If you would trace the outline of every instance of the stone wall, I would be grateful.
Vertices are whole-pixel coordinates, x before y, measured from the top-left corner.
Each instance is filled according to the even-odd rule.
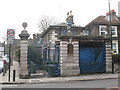
[[[55,52],[54,53],[55,47],[54,48],[55,43],[56,39],[57,41],[56,35],[57,35],[53,29],[51,36],[51,41],[52,39],[51,43],[54,45],[51,47],[50,54],[50,59],[52,60],[56,59],[54,58],[55,54],[54,56]]]
[[[79,64],[79,44],[76,40],[76,42],[72,42],[73,48],[73,56],[68,56],[68,52],[67,54],[68,50],[67,45],[70,43],[67,41],[60,41],[60,66],[61,76],[77,75],[81,74],[80,73]]]
[[[109,41],[106,41],[105,44],[106,48],[105,49],[105,55],[106,53],[105,57],[106,55],[106,72],[112,72],[112,57],[111,44]]]
[[[118,73],[119,71],[119,65],[118,64],[114,64],[114,73]]]

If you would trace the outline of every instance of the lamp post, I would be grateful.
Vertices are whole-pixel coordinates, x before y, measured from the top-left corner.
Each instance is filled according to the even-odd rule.
[[[11,59],[11,42],[9,45],[9,71],[8,80],[10,83],[10,71]]]
[[[111,38],[111,51],[112,49],[112,29],[111,24],[112,20],[111,17],[112,17],[110,9],[110,0],[108,1],[109,3],[109,14],[110,22],[109,27]],[[113,58],[113,54],[112,56],[112,74],[114,74],[114,67]]]

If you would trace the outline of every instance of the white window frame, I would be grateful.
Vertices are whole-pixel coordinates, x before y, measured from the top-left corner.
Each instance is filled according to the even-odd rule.
[[[118,54],[118,40],[113,40],[112,43],[113,54]],[[113,47],[113,44],[116,44],[116,47]],[[116,51],[116,53],[113,52]]]
[[[87,30],[83,30],[83,35],[89,35],[89,31]]]
[[[105,32],[103,33],[107,34],[106,30],[102,31],[101,32],[101,28],[104,28],[105,30],[106,26],[102,25],[100,25],[99,27],[100,37],[102,34],[100,33]]]
[[[113,28],[116,30],[111,32],[113,32],[116,34],[111,36],[113,37],[117,37],[117,26],[111,26],[111,30]]]

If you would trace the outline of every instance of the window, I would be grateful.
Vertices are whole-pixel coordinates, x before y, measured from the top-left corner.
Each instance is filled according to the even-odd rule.
[[[106,31],[106,26],[99,26],[100,35],[102,35],[100,36],[104,35],[109,33]],[[117,37],[117,26],[111,26],[112,33],[112,37]]]
[[[113,49],[113,53],[117,53],[116,43],[113,43],[112,45]]]
[[[83,35],[89,35],[89,31],[87,30],[83,30]]]
[[[112,26],[111,28],[112,32],[112,37],[117,37],[117,27],[116,26]]]
[[[106,29],[105,31],[106,27],[107,26],[101,26],[99,27],[100,33],[101,36],[107,34]]]
[[[112,44],[113,53],[116,54],[118,53],[118,41],[113,41]]]

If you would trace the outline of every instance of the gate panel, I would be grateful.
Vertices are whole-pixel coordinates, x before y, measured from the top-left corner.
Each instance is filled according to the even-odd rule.
[[[32,77],[43,77],[48,76],[48,71],[49,67],[48,67],[49,65],[48,64],[52,62],[52,65],[53,63],[56,67],[56,76],[58,73],[58,76],[60,72],[59,69],[59,50],[60,52],[59,48],[55,47],[57,48],[52,49],[46,46],[47,47],[42,47],[39,45],[35,45],[33,46],[29,46],[28,49],[28,68],[29,76]],[[51,55],[52,54],[54,55]]]
[[[45,63],[45,58],[41,56],[44,55],[44,50],[37,48],[33,47],[29,47],[28,50],[28,68],[29,72],[28,70],[30,76],[32,77],[35,76],[41,76],[45,75],[45,72],[47,75],[47,71],[43,68],[45,68],[43,65],[44,61]],[[44,72],[44,73],[43,74],[43,72]]]
[[[105,59],[104,56],[105,58],[104,48],[104,44],[102,43],[93,43],[95,44],[87,43],[81,43],[79,49],[79,58],[80,72],[83,73],[101,73],[105,72]]]

